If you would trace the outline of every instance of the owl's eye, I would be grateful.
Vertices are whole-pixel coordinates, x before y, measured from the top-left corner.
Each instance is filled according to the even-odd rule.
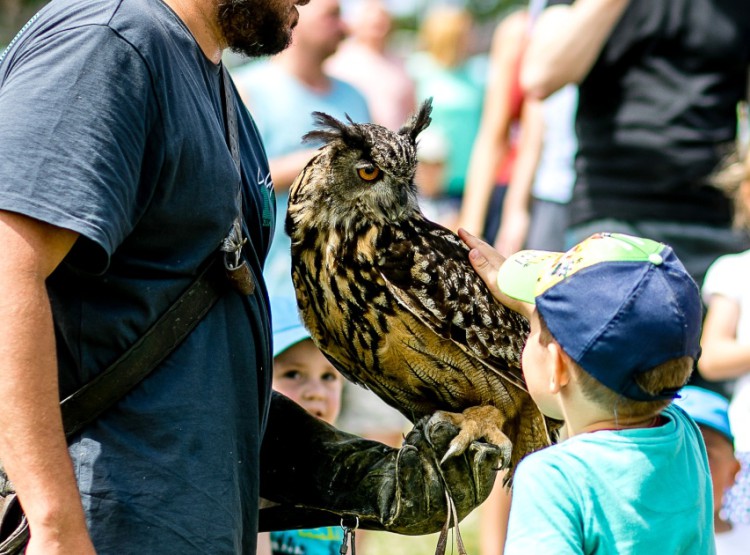
[[[357,169],[359,177],[365,181],[369,182],[373,182],[379,178],[381,174],[381,170],[377,167],[373,165],[367,165]]]

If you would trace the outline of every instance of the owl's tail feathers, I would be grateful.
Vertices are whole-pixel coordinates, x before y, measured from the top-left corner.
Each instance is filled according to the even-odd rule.
[[[509,488],[512,484],[512,479],[515,469],[521,461],[527,455],[556,443],[561,422],[544,416],[530,397],[519,406],[517,419],[506,423],[505,430],[512,439],[513,443],[513,450],[510,462],[510,470],[504,480],[504,485]]]

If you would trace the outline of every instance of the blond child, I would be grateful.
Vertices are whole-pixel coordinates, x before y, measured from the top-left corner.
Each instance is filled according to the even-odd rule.
[[[515,474],[505,554],[551,553],[628,554],[714,553],[711,486],[706,452],[697,425],[681,410],[669,404],[687,380],[700,351],[701,303],[698,288],[668,245],[619,234],[595,234],[565,253],[522,251],[504,261],[490,246],[463,232],[462,237],[471,248],[470,261],[500,301],[528,317],[532,328],[522,355],[522,367],[529,392],[544,414],[564,421],[568,439],[522,459]]]
[[[342,376],[315,345],[300,319],[295,299],[288,297],[276,297],[271,299],[274,362],[272,388],[294,401],[307,411],[330,424],[334,424],[340,411],[343,382]],[[303,553],[307,555],[327,555],[331,553],[338,553],[343,540],[343,531],[341,527],[323,527],[318,529],[278,531],[260,535],[258,554],[268,553],[275,555]]]
[[[747,284],[750,279],[750,251],[722,256],[708,268],[702,291],[707,310],[701,343],[704,351],[697,367],[706,380],[726,380],[735,381],[729,409],[729,416],[734,434],[736,454],[742,465],[742,470],[736,484],[725,496],[726,511],[730,520],[738,524],[750,525],[750,289]],[[737,228],[750,230],[750,156],[743,161],[729,165],[720,175],[720,185],[734,198],[736,214],[735,223]]]

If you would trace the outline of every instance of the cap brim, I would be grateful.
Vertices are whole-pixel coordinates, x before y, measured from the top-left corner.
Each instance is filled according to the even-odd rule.
[[[306,339],[312,339],[309,333],[303,326],[295,326],[286,330],[279,332],[273,333],[273,355],[274,358],[294,345]]]
[[[564,253],[558,252],[531,250],[524,250],[512,255],[503,263],[498,272],[497,279],[497,285],[501,292],[513,299],[530,304],[535,304],[536,291],[537,283],[541,275],[549,270]]]

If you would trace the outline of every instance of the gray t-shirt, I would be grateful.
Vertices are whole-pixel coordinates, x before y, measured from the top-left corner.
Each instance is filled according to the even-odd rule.
[[[48,281],[56,327],[62,396],[66,396],[110,364],[136,340],[192,281],[198,267],[216,250],[237,215],[238,174],[224,139],[219,67],[205,58],[182,21],[160,0],[53,0],[10,46],[0,62],[0,209],[17,212],[80,233],[81,239]],[[146,380],[72,442],[70,448],[97,553],[254,553],[257,523],[258,459],[270,388],[270,343],[265,288],[261,282],[254,295],[245,298],[229,290],[182,345]],[[258,280],[273,230],[274,210],[268,166],[255,126],[235,95],[239,119],[244,215],[250,241],[244,250]]]

